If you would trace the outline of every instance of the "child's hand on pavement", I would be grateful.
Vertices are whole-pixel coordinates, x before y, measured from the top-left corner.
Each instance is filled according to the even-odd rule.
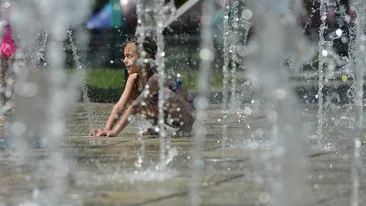
[[[105,129],[101,131],[95,136],[101,136],[112,137],[116,136],[115,132],[112,130],[107,130]]]
[[[114,131],[113,130],[101,129],[93,129],[89,134],[89,136],[101,136],[112,137],[116,135]]]
[[[101,133],[103,130],[101,129],[93,129],[89,132],[89,136],[99,136],[97,134]]]

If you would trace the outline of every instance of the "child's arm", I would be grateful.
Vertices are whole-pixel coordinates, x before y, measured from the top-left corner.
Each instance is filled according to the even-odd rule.
[[[159,84],[158,81],[159,75],[155,75],[151,77],[147,83],[145,88],[139,96],[126,110],[123,114],[122,118],[121,119],[115,126],[109,135],[107,134],[106,136],[114,136],[118,134],[128,125],[129,121],[129,117],[132,115],[140,114],[147,110],[145,106],[151,103],[150,98],[155,95],[159,88]],[[169,85],[169,82],[165,82],[164,85]],[[184,97],[180,95],[180,98],[184,99]],[[187,104],[186,100],[184,103]],[[189,111],[191,110],[186,110]]]
[[[123,113],[129,100],[130,100],[133,89],[133,85],[136,78],[136,74],[131,74],[133,75],[130,75],[126,83],[125,88],[119,100],[113,108],[109,116],[108,120],[104,129],[103,130],[99,129],[95,129],[91,131],[89,135],[94,136],[111,136],[106,133],[110,133],[110,132],[115,124]]]
[[[121,119],[115,126],[111,132],[111,135],[108,136],[113,136],[118,134],[128,125],[129,121],[129,116],[131,115],[135,115],[142,112],[144,103],[145,102],[150,98],[150,94],[152,94],[156,93],[158,89],[158,85],[157,76],[152,76],[147,83],[147,85],[143,91],[139,96],[126,110],[123,114],[122,118]]]
[[[117,135],[128,125],[129,121],[128,119],[130,115],[134,115],[135,113],[135,109],[134,111],[133,105],[130,105],[123,114],[122,118],[121,119],[109,133],[106,133],[107,138],[108,137],[111,136],[115,136]]]
[[[113,108],[113,109],[108,119],[107,123],[105,127],[106,130],[111,130],[120,117],[123,113],[126,107],[126,106],[130,99],[133,89],[133,85],[136,78],[136,74],[132,75],[130,75],[126,83],[126,85],[124,91],[121,96],[119,100]]]

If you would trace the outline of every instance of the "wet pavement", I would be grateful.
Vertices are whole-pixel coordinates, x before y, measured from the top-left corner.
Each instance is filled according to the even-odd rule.
[[[128,128],[117,137],[110,138],[86,136],[91,127],[103,127],[113,104],[93,104],[91,116],[92,122],[88,121],[86,107],[80,104],[68,115],[67,126],[68,131],[59,148],[54,149],[46,148],[29,149],[20,153],[13,150],[0,150],[0,205],[152,205],[190,205],[190,180],[192,173],[192,161],[194,153],[194,141],[192,137],[172,138],[164,167],[160,167],[160,156],[159,139],[153,136],[144,136],[140,142],[136,134],[141,127],[147,127],[148,123],[137,118]],[[264,111],[258,106],[246,105],[253,109],[249,116],[233,112],[228,114],[227,125],[228,139],[223,150],[222,136],[223,126],[221,104],[212,104],[209,108],[206,123],[207,135],[202,152],[204,161],[200,163],[203,172],[200,183],[200,205],[267,205],[274,196],[271,191],[273,180],[277,178],[268,166],[274,163],[269,157],[273,151],[273,145],[271,141],[271,126]],[[321,140],[316,137],[317,117],[317,105],[301,105],[305,128],[307,128],[306,139],[301,140],[307,161],[308,172],[304,172],[304,183],[298,186],[303,190],[298,205],[350,205],[353,180],[351,176],[353,149],[353,134],[345,117],[347,108],[343,106],[333,106],[326,115],[325,139]],[[365,180],[361,177],[359,181],[360,187],[360,205],[365,199]],[[365,163],[365,146],[361,145],[361,158]],[[142,164],[138,164],[138,159],[142,160]],[[300,165],[291,165],[294,169]]]

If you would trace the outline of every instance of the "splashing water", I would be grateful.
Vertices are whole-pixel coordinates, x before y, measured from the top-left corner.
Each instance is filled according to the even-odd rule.
[[[319,30],[319,44],[318,42],[319,50],[318,59],[319,63],[318,70],[318,79],[319,77],[318,84],[318,92],[317,96],[318,100],[318,129],[317,134],[319,139],[323,139],[323,120],[323,98],[324,76],[324,69],[325,59],[327,55],[328,51],[325,48],[326,41],[324,35],[325,35],[325,31],[327,27],[326,25],[327,13],[327,3],[329,3],[329,0],[321,0],[320,3],[320,7],[321,19],[322,23]]]
[[[200,62],[200,73],[197,82],[198,96],[196,101],[197,103],[197,107],[196,124],[194,128],[194,151],[192,161],[192,173],[190,185],[190,205],[195,206],[201,204],[201,194],[200,188],[202,171],[204,167],[203,157],[202,156],[203,144],[206,139],[207,130],[204,126],[204,123],[207,117],[206,111],[208,104],[208,81],[209,71],[211,67],[212,62],[214,59],[213,43],[212,30],[212,21],[214,9],[213,8],[213,3],[210,1],[205,1],[202,7],[203,14],[201,20],[201,48],[199,53],[201,61]]]
[[[138,138],[138,142],[140,143],[140,147],[137,155],[137,162],[136,160],[135,165],[137,168],[141,168],[144,161],[145,149],[144,141],[142,135],[142,129],[140,129],[140,131],[137,138]]]
[[[240,10],[241,2],[238,0],[234,0],[232,4],[232,16],[230,21],[231,25],[231,37],[230,39],[231,43],[229,48],[230,50],[232,60],[231,61],[231,69],[230,73],[231,75],[231,103],[230,107],[233,108],[235,105],[235,100],[236,94],[235,96],[236,90],[236,82],[237,84],[236,78],[236,74],[239,61],[239,57],[237,51],[237,46],[239,45],[240,37],[241,34],[239,28],[240,14]]]
[[[231,112],[242,112],[241,109],[243,98],[245,94],[246,90],[250,90],[250,88],[236,88],[238,83],[242,83],[243,86],[250,85],[250,83],[246,77],[246,75],[241,79],[239,74],[245,72],[245,62],[244,58],[247,54],[248,50],[247,45],[247,41],[249,33],[249,29],[251,28],[252,14],[251,10],[245,8],[245,1],[234,1],[232,6],[231,29],[230,49],[232,56],[231,87]],[[237,93],[239,89],[243,89],[239,96]]]
[[[249,6],[253,11],[257,23],[256,42],[259,49],[248,54],[248,67],[251,73],[258,72],[258,76],[253,75],[252,77],[260,78],[260,82],[256,79],[252,79],[253,84],[259,91],[263,91],[262,96],[269,112],[268,118],[272,125],[273,157],[273,161],[270,161],[271,185],[271,205],[295,205],[301,203],[302,197],[298,195],[293,195],[289,196],[288,194],[301,194],[301,190],[305,182],[302,178],[305,171],[302,139],[303,135],[301,126],[302,118],[300,112],[300,108],[288,82],[289,75],[284,65],[284,54],[300,52],[290,50],[286,43],[289,42],[297,42],[302,30],[292,23],[291,16],[286,12],[280,13],[271,6],[261,1],[256,2],[248,2]]]
[[[166,10],[160,8],[165,8],[164,3],[165,5],[165,0],[156,0],[155,6],[156,18],[156,25],[157,45],[158,49],[157,50],[156,61],[157,69],[159,76],[159,93],[158,110],[159,114],[158,119],[159,130],[160,146],[160,155],[161,153],[160,159],[161,167],[164,168],[167,154],[170,148],[170,140],[166,140],[170,138],[170,135],[167,135],[164,124],[164,109],[165,101],[167,93],[164,86],[166,76],[165,73],[165,49],[164,51],[165,46],[163,32],[164,28],[164,24],[167,18]]]
[[[146,35],[147,36],[151,36],[155,33],[157,41],[157,53],[155,57],[155,62],[153,62],[157,67],[159,78],[159,84],[158,119],[160,146],[160,167],[165,168],[166,156],[169,152],[170,146],[170,135],[167,135],[165,130],[164,119],[164,106],[166,97],[166,93],[164,85],[165,79],[166,78],[165,71],[165,49],[163,32],[164,30],[164,23],[168,18],[168,14],[169,10],[174,13],[175,8],[168,8],[169,6],[173,7],[172,3],[165,7],[165,1],[163,0],[148,1],[144,0],[138,0],[137,4],[138,26],[136,32],[139,36],[139,45],[140,51],[143,51],[143,47],[142,43]]]
[[[246,86],[250,84],[245,74],[243,79],[240,79],[240,74],[245,72],[244,58],[247,54],[248,50],[247,45],[247,41],[251,25],[252,13],[250,10],[245,8],[245,2],[239,1],[232,1],[231,17],[229,17],[230,3],[229,1],[225,1],[224,10],[225,8],[224,23],[224,34],[223,57],[224,62],[223,69],[223,121],[222,119],[223,127],[222,145],[223,157],[225,153],[228,142],[227,131],[227,118],[229,113],[236,113],[240,115],[242,108],[243,98],[250,88],[244,88]],[[231,83],[230,93],[231,93],[230,103],[228,106],[228,92],[229,66],[231,69],[230,73]],[[242,82],[242,88],[236,88],[237,82]],[[238,93],[238,89],[242,90],[239,96]]]
[[[90,103],[89,97],[88,96],[88,92],[86,84],[87,84],[86,79],[86,75],[85,68],[80,61],[80,59],[77,53],[77,49],[73,36],[72,30],[68,30],[68,35],[70,42],[74,59],[76,66],[77,75],[80,80],[80,84],[82,95],[83,100],[84,108],[86,108],[87,117],[89,124],[89,130],[90,130],[95,127],[93,125],[94,119],[92,113],[92,109]]]
[[[136,11],[138,19],[138,22],[136,30],[136,35],[138,35],[138,45],[140,53],[140,57],[139,61],[141,61],[145,62],[145,57],[141,55],[145,53],[144,49],[143,44],[145,37],[145,25],[143,21],[143,12],[144,14],[143,5],[144,1],[142,0],[137,0],[136,7]],[[138,140],[140,143],[140,149],[138,153],[138,158],[136,162],[135,161],[135,166],[139,168],[142,166],[144,158],[144,150],[145,150],[142,136],[140,135],[142,134],[138,134]],[[146,71],[143,71],[143,75],[146,75]],[[140,133],[141,133],[143,129],[141,127],[140,129]]]
[[[65,59],[61,42],[67,38],[67,25],[79,25],[88,13],[90,6],[90,1],[83,0],[79,1],[61,1],[52,0],[48,1],[17,1],[13,3],[14,7],[11,15],[14,28],[20,38],[19,46],[20,50],[24,55],[21,56],[26,62],[22,68],[18,68],[18,73],[20,77],[15,87],[22,88],[30,84],[35,84],[35,88],[40,88],[41,91],[35,90],[35,96],[42,91],[47,98],[43,99],[44,103],[42,110],[45,114],[44,122],[40,119],[33,119],[34,124],[38,124],[38,128],[41,128],[41,132],[37,132],[45,136],[42,140],[42,145],[53,152],[45,162],[48,165],[42,168],[48,170],[49,178],[47,181],[50,189],[44,196],[45,198],[37,200],[40,204],[53,205],[60,205],[64,200],[64,196],[66,189],[63,183],[67,178],[69,167],[65,162],[63,156],[63,151],[59,146],[65,131],[65,120],[64,115],[68,110],[72,104],[76,103],[76,90],[78,83],[78,79],[73,79],[65,88],[66,75],[63,68]],[[49,34],[47,47],[49,64],[48,65],[47,78],[35,83],[29,81],[27,74],[30,74],[29,79],[34,75],[43,75],[38,71],[34,71],[35,66],[34,59],[34,53],[37,53],[37,46],[34,42],[38,32],[39,33],[44,31]],[[24,135],[24,140],[31,138],[31,125],[21,122],[15,122],[16,125],[25,124],[27,133],[18,136]],[[23,104],[30,106],[30,102],[19,102],[16,109],[21,109]],[[19,141],[15,148],[24,148],[24,141]],[[31,109],[23,111],[20,115],[26,117]],[[22,99],[22,93],[18,93]],[[30,21],[33,25],[29,26]],[[31,144],[27,146],[33,147]]]
[[[222,109],[223,111],[223,116],[222,125],[223,123],[222,132],[222,141],[221,139],[222,149],[223,152],[222,156],[225,156],[227,137],[228,139],[227,132],[227,123],[228,101],[228,81],[229,73],[228,73],[230,57],[229,54],[229,45],[230,47],[229,38],[229,11],[230,5],[228,1],[225,1],[224,10],[225,8],[225,13],[223,21],[223,25],[224,29],[223,34],[223,42],[224,40],[223,47],[223,59],[224,63],[222,73],[223,71],[223,105]]]
[[[258,36],[254,38],[252,43],[258,45],[258,50],[248,50],[248,58],[244,61],[239,48],[245,44],[235,41],[231,42],[227,37],[229,31],[228,12],[227,4],[225,13],[223,85],[223,119],[222,144],[223,152],[227,145],[228,129],[227,125],[228,101],[228,89],[236,90],[235,84],[229,88],[230,49],[233,55],[238,52],[235,73],[232,80],[239,81],[239,70],[244,69],[244,62],[250,78],[255,88],[265,101],[268,118],[272,127],[271,140],[268,144],[256,139],[252,148],[270,150],[267,174],[271,193],[263,192],[258,199],[271,205],[294,205],[303,203],[303,197],[295,195],[304,185],[303,178],[306,169],[303,163],[303,145],[301,140],[305,135],[302,129],[301,106],[291,92],[292,88],[288,81],[289,73],[283,59],[287,54],[297,54],[287,44],[297,44],[301,36],[290,32],[301,30],[293,25],[288,13],[280,15],[262,1],[251,1],[248,6],[256,16]],[[76,91],[80,84],[79,76],[74,77],[69,85],[65,87],[65,75],[62,68],[65,57],[62,53],[63,49],[60,42],[67,38],[67,25],[80,23],[82,14],[89,3],[85,1],[20,1],[16,4],[21,6],[14,11],[15,28],[24,38],[20,48],[32,59],[21,66],[19,60],[14,67],[20,77],[17,85],[30,86],[35,82],[29,79],[36,64],[35,58],[38,48],[33,44],[34,38],[40,31],[49,33],[47,48],[49,61],[47,65],[50,69],[47,75],[51,90],[46,92],[47,96],[44,106],[46,115],[41,135],[43,146],[51,151],[51,155],[39,169],[50,175],[43,178],[47,180],[46,187],[51,189],[48,193],[34,189],[34,205],[62,205],[68,188],[60,183],[67,181],[67,176],[71,166],[64,159],[64,151],[59,146],[63,139],[65,124],[63,115],[71,105],[76,102]],[[206,1],[203,7],[200,56],[201,60],[197,104],[197,123],[194,128],[195,135],[192,168],[187,172],[192,172],[188,190],[191,205],[199,205],[206,200],[202,187],[207,167],[203,154],[207,131],[204,125],[207,115],[208,74],[214,58],[211,22],[213,11],[213,1]],[[359,206],[361,202],[360,192],[363,163],[361,157],[361,150],[363,119],[363,70],[364,42],[366,38],[363,32],[365,20],[364,11],[365,6],[363,2],[357,2],[358,13],[355,49],[349,51],[355,55],[352,68],[355,72],[346,75],[350,79],[355,79],[354,94],[348,94],[354,100],[353,111],[355,117],[349,124],[356,125],[352,133],[353,157],[351,176],[352,186],[350,205]],[[105,181],[114,184],[124,184],[129,181],[144,191],[146,184],[138,185],[142,182],[159,181],[186,175],[181,171],[177,172],[166,167],[179,153],[171,144],[168,135],[161,127],[160,134],[160,161],[154,169],[140,170],[133,168],[133,172],[126,172],[127,169],[122,166],[123,162],[109,171],[102,167],[98,169],[106,173],[101,176],[92,176],[92,181],[87,181],[91,186],[95,185],[94,180],[101,184]],[[165,21],[167,10],[162,1],[141,0],[138,4],[139,24],[137,31],[140,36],[138,47],[142,48],[141,43],[144,37],[156,32],[159,48],[156,61],[152,62],[158,66],[161,77],[165,76],[164,54],[164,40],[160,24]],[[319,101],[318,120],[318,133],[318,138],[323,138],[329,129],[325,125],[328,117],[325,112],[328,106],[327,95],[322,96],[324,85],[333,78],[335,71],[333,59],[336,55],[332,48],[334,43],[325,38],[318,43],[320,65],[319,63],[318,97]],[[142,169],[145,153],[149,154],[150,145],[145,147],[143,136],[137,136],[139,146],[135,167]],[[33,16],[28,7],[38,7],[42,18]],[[25,122],[17,121],[12,127],[31,129]],[[76,44],[74,39],[72,46],[74,57],[78,59]],[[323,24],[321,38],[325,36],[327,26],[322,16]],[[301,64],[298,58],[292,58],[292,66]],[[322,14],[324,15],[326,1],[322,1]],[[35,28],[24,26],[33,21]],[[159,127],[165,120],[159,115]],[[160,115],[164,101],[159,102]],[[20,135],[15,133],[13,135],[28,138],[33,136]],[[248,138],[240,132],[239,137]],[[244,7],[237,10],[242,14]],[[21,142],[16,145],[22,150]],[[248,148],[248,143],[244,142],[244,147]],[[261,164],[253,160],[254,165]],[[159,96],[163,101],[165,96]],[[243,149],[240,144],[237,149]],[[39,82],[38,87],[43,88]]]
[[[351,206],[358,206],[360,202],[359,192],[360,188],[360,176],[362,176],[361,172],[363,163],[360,154],[361,140],[364,136],[362,131],[363,127],[363,101],[364,93],[363,89],[364,85],[364,68],[365,64],[362,58],[365,56],[366,38],[365,31],[366,15],[365,11],[366,7],[365,1],[360,1],[355,4],[356,12],[357,15],[356,20],[356,27],[357,25],[356,34],[356,50],[355,85],[354,110],[355,114],[355,118],[354,145],[353,144],[354,150],[353,165],[351,173],[352,177],[352,189]]]

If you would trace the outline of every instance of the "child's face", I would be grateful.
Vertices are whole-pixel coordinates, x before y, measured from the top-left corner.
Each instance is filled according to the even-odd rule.
[[[139,57],[137,53],[137,48],[135,43],[128,43],[125,48],[124,51],[124,59],[123,61],[125,65],[129,75],[131,74],[138,73],[141,71],[141,66],[140,68],[137,64],[137,59],[138,61]]]

